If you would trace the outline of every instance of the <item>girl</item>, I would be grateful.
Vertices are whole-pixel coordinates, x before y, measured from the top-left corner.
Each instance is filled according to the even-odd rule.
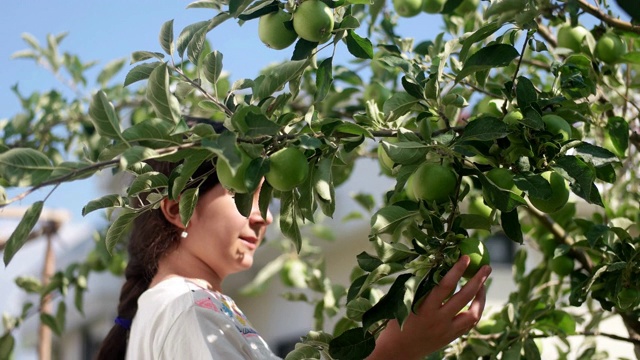
[[[211,162],[205,162],[193,177],[206,177],[199,190],[200,197],[188,226],[181,224],[178,201],[165,198],[158,209],[148,211],[136,218],[128,244],[129,260],[125,273],[126,281],[122,287],[116,323],[105,339],[99,351],[98,359],[251,359],[277,359],[231,298],[222,294],[221,283],[229,275],[252,267],[253,257],[265,234],[266,229],[273,219],[269,212],[265,219],[261,216],[258,205],[259,188],[254,197],[252,211],[247,219],[238,212],[232,194],[220,185]],[[469,257],[463,256],[428,295],[416,314],[410,314],[401,331],[397,323],[391,321],[377,339],[375,349],[368,359],[419,359],[439,349],[470,330],[481,317],[485,301],[484,283],[491,270],[486,265],[457,293],[445,302],[457,284],[469,263]],[[177,164],[165,162],[149,161],[149,165],[168,176]],[[464,311],[460,310],[471,301],[471,305]]]

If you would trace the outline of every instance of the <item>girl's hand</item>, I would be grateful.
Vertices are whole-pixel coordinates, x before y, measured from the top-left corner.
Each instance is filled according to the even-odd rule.
[[[440,282],[426,297],[416,313],[411,313],[404,323],[402,330],[395,319],[389,322],[376,341],[375,351],[367,359],[419,359],[440,349],[472,329],[480,319],[485,305],[486,294],[484,284],[491,271],[490,266],[484,266],[455,294],[446,300],[455,289],[470,261],[469,256],[462,256]],[[467,311],[460,311],[470,302],[472,302]]]

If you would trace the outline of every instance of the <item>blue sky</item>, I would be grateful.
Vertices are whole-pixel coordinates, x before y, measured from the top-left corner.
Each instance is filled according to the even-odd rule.
[[[48,72],[30,60],[9,58],[14,52],[28,48],[21,38],[21,33],[30,33],[42,44],[46,44],[46,34],[69,33],[60,46],[60,51],[77,54],[83,62],[94,60],[100,61],[88,77],[93,80],[100,69],[111,60],[129,57],[132,52],[138,50],[161,51],[158,41],[159,28],[167,20],[174,19],[174,34],[178,34],[186,25],[210,18],[215,12],[207,9],[185,9],[191,1],[177,0],[111,0],[107,1],[61,0],[44,1],[23,0],[0,2],[0,33],[4,42],[0,49],[0,119],[12,117],[21,107],[9,87],[17,83],[23,95],[36,91],[45,91],[55,88],[70,97],[74,94]],[[245,77],[254,78],[260,69],[272,62],[284,60],[290,57],[293,48],[278,51],[269,49],[260,42],[257,36],[257,19],[240,25],[232,21],[228,21],[212,31],[208,38],[213,48],[223,53],[225,70],[230,72],[233,80]],[[93,180],[61,185],[46,202],[48,208],[65,208],[71,212],[73,222],[87,220],[100,222],[99,214],[93,215],[88,219],[83,219],[80,210],[85,203],[100,196],[100,188]],[[403,28],[410,32],[419,32],[421,39],[432,38],[439,32],[440,17],[423,15],[416,18],[404,19]],[[46,189],[29,196],[19,205],[26,206],[37,200],[43,199],[50,189]],[[338,47],[337,58],[347,62],[346,46],[342,44]],[[127,65],[114,81],[121,83],[131,66]],[[331,56],[328,48],[323,56]],[[8,195],[16,195],[15,190]],[[90,84],[89,89],[95,88]]]

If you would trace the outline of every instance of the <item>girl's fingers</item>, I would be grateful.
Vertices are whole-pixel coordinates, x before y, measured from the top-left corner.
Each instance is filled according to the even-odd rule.
[[[424,306],[430,308],[426,311],[432,311],[440,308],[445,300],[455,289],[464,272],[470,263],[470,258],[464,254],[454,265],[441,280],[438,285],[433,288],[426,300]]]
[[[452,314],[456,314],[478,295],[482,288],[491,271],[490,267],[485,265],[481,268],[478,271],[462,288],[443,305],[442,310],[447,311]]]
[[[486,300],[486,287],[482,286],[476,295],[468,310],[460,313],[453,319],[452,324],[453,328],[458,329],[461,333],[461,335],[471,330],[477,323],[480,319],[482,315],[485,306]]]

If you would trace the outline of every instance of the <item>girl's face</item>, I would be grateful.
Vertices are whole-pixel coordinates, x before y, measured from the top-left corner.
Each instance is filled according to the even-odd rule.
[[[258,205],[259,192],[260,188],[256,191],[251,212],[248,219],[239,213],[235,204],[233,195],[219,184],[201,196],[187,228],[188,236],[181,240],[178,251],[184,250],[190,252],[191,257],[197,259],[195,266],[200,267],[202,271],[209,271],[213,272],[212,276],[216,276],[221,280],[230,274],[248,269],[252,266],[254,253],[264,237],[267,227],[273,220],[271,213],[267,212],[266,220],[261,216]]]

